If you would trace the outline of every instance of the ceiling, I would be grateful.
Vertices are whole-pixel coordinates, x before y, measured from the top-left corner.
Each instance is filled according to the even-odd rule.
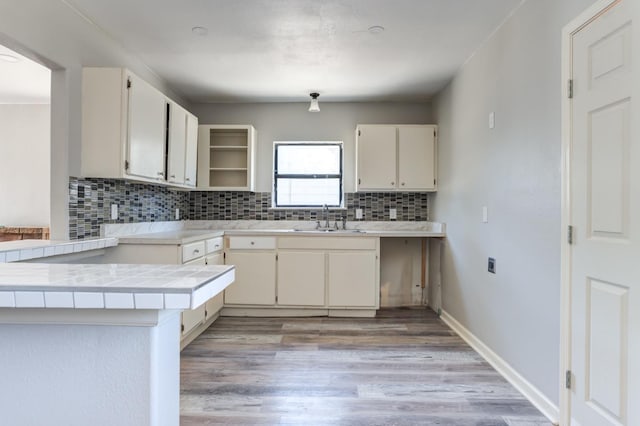
[[[422,101],[428,99],[446,85],[457,70],[523,0],[172,0],[65,0],[68,4],[86,17],[130,52],[138,56],[178,93],[193,102],[271,102],[308,100],[310,92],[320,92],[320,101]],[[204,27],[206,34],[195,34],[192,27]],[[383,32],[368,31],[371,26],[385,27]]]
[[[49,69],[23,56],[12,50],[0,45],[0,104],[50,104],[51,73]]]
[[[82,13],[142,60],[163,78],[179,93],[194,102],[236,102],[303,101],[312,90],[320,93],[320,100],[347,101],[425,100],[440,90],[464,62],[522,0],[158,0],[67,0]],[[194,34],[192,28],[200,25],[208,30],[205,36]],[[378,25],[385,29],[381,34],[371,34],[367,28]]]

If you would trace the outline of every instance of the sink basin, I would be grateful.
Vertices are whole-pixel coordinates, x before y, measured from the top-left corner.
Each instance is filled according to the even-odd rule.
[[[346,233],[360,233],[365,232],[359,229],[349,229],[343,230],[345,229],[326,228],[323,228],[319,229],[294,229],[295,232],[320,233],[319,234],[337,233],[335,234]]]

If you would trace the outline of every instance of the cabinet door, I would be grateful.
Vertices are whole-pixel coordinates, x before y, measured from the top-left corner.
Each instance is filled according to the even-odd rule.
[[[322,252],[285,252],[281,251],[278,255],[277,276],[278,288],[277,290],[278,296],[277,300],[279,305],[325,306],[325,254]]]
[[[149,84],[131,74],[129,78],[131,82],[128,97],[128,166],[126,174],[164,181],[165,161],[166,101],[164,96]]]
[[[167,179],[169,182],[182,184],[185,183],[185,158],[186,148],[187,126],[187,111],[175,103],[170,101],[169,110],[168,167],[168,175]]]
[[[330,307],[376,307],[378,298],[376,294],[378,286],[376,284],[377,275],[376,252],[341,252],[339,253],[329,253],[329,277],[328,281],[329,303]]]
[[[398,131],[398,168],[399,184],[398,188],[401,190],[418,190],[422,191],[435,189],[436,170],[435,137],[435,129],[431,126],[399,126]]]
[[[190,310],[184,310],[182,313],[182,334],[184,335],[188,334],[191,330],[203,322],[205,318],[205,312],[206,308],[204,304],[197,308]]]
[[[358,127],[357,146],[357,177],[356,187],[358,191],[369,190],[387,190],[396,188],[396,126],[368,126],[364,125]]]
[[[185,174],[185,184],[192,186],[196,186],[197,168],[198,133],[198,119],[193,115],[187,113],[186,143]]]
[[[228,251],[226,258],[226,264],[236,266],[236,277],[234,282],[225,289],[225,304],[275,305],[275,285],[276,269],[275,252],[240,252]]]

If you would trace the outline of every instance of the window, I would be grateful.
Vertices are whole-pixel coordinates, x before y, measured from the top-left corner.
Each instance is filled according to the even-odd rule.
[[[321,207],[325,205],[332,207],[343,207],[343,142],[274,142],[274,192],[273,201],[274,207]]]

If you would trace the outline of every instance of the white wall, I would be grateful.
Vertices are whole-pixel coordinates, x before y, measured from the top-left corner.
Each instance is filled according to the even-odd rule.
[[[50,212],[50,105],[6,105],[0,105],[0,225],[9,226],[31,225],[36,226],[49,226]]]
[[[321,111],[317,113],[311,113],[307,111],[309,103],[218,104],[192,104],[192,111],[199,119],[199,124],[251,124],[256,128],[258,135],[256,190],[260,192],[270,192],[272,179],[273,141],[304,140],[342,140],[344,144],[345,189],[348,193],[354,191],[355,143],[355,128],[357,124],[433,124],[433,117],[431,103],[320,103]]]
[[[444,260],[443,309],[460,322],[556,404],[558,400],[559,377],[560,285],[560,250],[561,134],[560,130],[561,70],[561,28],[572,18],[591,4],[594,0],[528,0],[467,63],[437,98],[437,121],[440,127],[439,154],[439,192],[433,196],[430,208],[434,220],[446,222],[448,235]],[[497,259],[497,275],[487,273],[487,259],[490,255]],[[488,130],[488,114],[495,110],[496,128]],[[488,206],[489,222],[482,224],[482,206]]]
[[[186,104],[176,94],[171,92],[166,84],[143,63],[92,23],[72,9],[64,1],[38,0],[2,0],[0,4],[0,43],[52,69],[51,132],[51,233],[52,239],[68,239],[68,176],[79,176],[81,152],[80,128],[81,70],[83,66],[104,66],[127,67],[177,101]]]

